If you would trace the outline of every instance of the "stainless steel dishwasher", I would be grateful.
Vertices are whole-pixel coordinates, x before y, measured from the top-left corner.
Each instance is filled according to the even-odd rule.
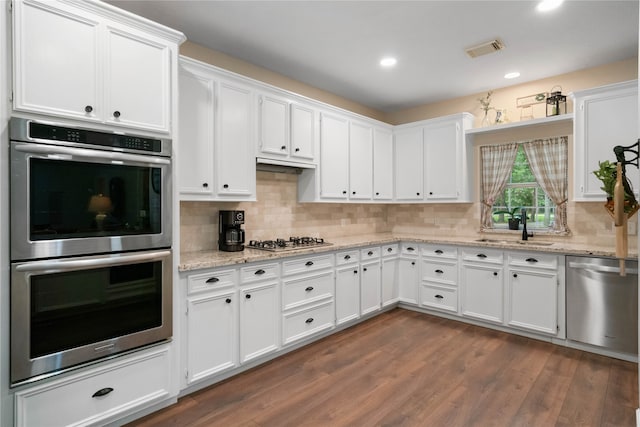
[[[566,274],[567,298],[566,302],[567,324],[567,339],[606,348],[611,350],[633,354],[638,354],[638,260],[625,260],[626,276],[620,276],[619,259],[607,258],[568,256],[566,260]]]

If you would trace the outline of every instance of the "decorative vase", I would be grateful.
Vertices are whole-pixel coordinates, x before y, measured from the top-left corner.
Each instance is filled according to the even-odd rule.
[[[486,127],[490,126],[490,121],[488,115],[488,110],[485,110],[484,112],[484,116],[481,122],[481,127]]]

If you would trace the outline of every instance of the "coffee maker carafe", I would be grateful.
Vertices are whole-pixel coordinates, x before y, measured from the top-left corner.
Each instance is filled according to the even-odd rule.
[[[239,211],[235,210],[231,211],[225,211],[221,210],[219,213],[219,234],[218,247],[220,251],[226,251],[231,252],[244,250],[245,235],[244,231],[241,227],[244,222],[244,211]]]

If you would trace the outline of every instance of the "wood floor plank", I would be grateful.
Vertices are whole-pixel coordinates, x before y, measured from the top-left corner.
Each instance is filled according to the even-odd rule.
[[[488,426],[635,426],[635,409],[638,405],[638,365],[464,323],[411,311],[395,309],[285,355],[213,386],[181,398],[177,404],[134,422],[129,426],[180,427],[276,427],[445,426],[449,427]]]

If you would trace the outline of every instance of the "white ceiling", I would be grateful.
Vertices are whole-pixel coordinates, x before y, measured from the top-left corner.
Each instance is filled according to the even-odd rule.
[[[591,0],[567,1],[555,11],[544,14],[535,10],[537,2],[524,0],[494,1],[272,1],[111,0],[112,4],[184,32],[189,40],[379,110],[391,112],[423,104],[517,84],[634,57],[638,55],[638,1]],[[465,54],[464,49],[494,39],[499,37],[507,47],[503,51],[472,59]],[[399,61],[395,69],[383,69],[377,64],[384,55],[395,55]],[[506,81],[503,76],[511,71],[519,71],[522,77]]]

